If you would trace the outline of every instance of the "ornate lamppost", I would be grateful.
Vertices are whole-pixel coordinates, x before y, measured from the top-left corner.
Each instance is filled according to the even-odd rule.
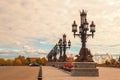
[[[49,62],[53,62],[51,61],[56,62],[57,61],[57,57],[56,56],[58,52],[58,46],[57,43],[49,53],[47,56]]]
[[[57,46],[59,45],[56,44],[53,49],[53,57],[54,55],[53,61],[56,62],[57,60],[56,56],[58,52],[58,47]]]
[[[62,62],[66,61],[67,56],[66,53],[66,49],[69,48],[70,48],[71,44],[71,41],[69,39],[68,43],[68,47],[67,46],[66,35],[64,33],[63,38],[63,40],[61,39],[60,38],[58,44],[60,52],[59,61],[64,61]],[[62,54],[62,49],[63,51],[63,57]]]
[[[47,56],[48,60],[48,62],[52,62],[52,56],[53,58],[52,49]]]
[[[74,34],[74,39],[75,37],[75,36],[79,36],[81,40],[82,44],[82,47],[79,53],[79,55],[77,55],[77,57],[76,61],[79,62],[92,62],[93,61],[92,56],[90,50],[89,51],[86,47],[86,41],[88,37],[92,36],[92,39],[94,37],[95,27],[95,25],[93,21],[92,22],[90,25],[90,30],[91,34],[88,34],[87,32],[89,29],[87,20],[86,16],[87,18],[87,12],[84,10],[83,9],[81,13],[80,11],[81,21],[81,25],[79,27],[79,32],[80,33],[76,34],[77,30],[77,25],[75,21],[75,19],[72,25],[72,31]]]

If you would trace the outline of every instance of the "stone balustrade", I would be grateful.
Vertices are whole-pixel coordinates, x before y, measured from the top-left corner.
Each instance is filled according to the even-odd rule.
[[[96,63],[92,62],[48,62],[47,65],[50,66],[55,66],[53,67],[64,69],[64,64],[68,63],[69,65],[70,63],[74,66],[71,68],[71,75],[74,76],[99,76],[99,73],[97,68],[96,67]]]

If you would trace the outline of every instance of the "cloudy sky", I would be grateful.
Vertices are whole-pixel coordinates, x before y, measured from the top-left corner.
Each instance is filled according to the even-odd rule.
[[[87,19],[90,25],[92,19],[95,23],[96,27],[96,31],[95,36],[93,39],[90,37],[87,42],[87,47],[92,50],[91,51],[93,54],[98,53],[112,53],[112,54],[116,53],[120,53],[120,8],[120,0],[0,0],[0,57],[3,58],[13,58],[19,55],[32,56],[36,57],[37,56],[44,56],[49,52],[62,36],[65,33],[67,36],[67,40],[71,39],[72,45],[70,51],[68,48],[67,53],[68,54],[74,54],[72,55],[78,54],[79,50],[80,50],[81,44],[80,40],[78,37],[74,38],[72,32],[71,32],[73,20],[77,20],[76,21],[78,25],[80,24],[80,20],[79,11],[83,9],[87,10],[88,11],[87,15]]]

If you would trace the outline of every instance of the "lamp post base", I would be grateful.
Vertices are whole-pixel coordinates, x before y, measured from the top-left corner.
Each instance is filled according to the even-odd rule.
[[[63,62],[66,62],[67,57],[65,53],[63,56]]]
[[[63,62],[63,56],[60,56],[58,61],[61,62]]]
[[[93,62],[92,56],[93,57],[89,49],[88,51],[88,48],[81,48],[81,51],[80,49],[79,55],[76,55],[77,59],[76,58],[75,62]]]
[[[56,62],[57,60],[56,56],[53,60],[53,62]]]
[[[96,67],[96,63],[92,62],[73,62],[72,65],[73,63],[73,68],[71,70],[71,75],[74,76],[99,76],[99,71]]]

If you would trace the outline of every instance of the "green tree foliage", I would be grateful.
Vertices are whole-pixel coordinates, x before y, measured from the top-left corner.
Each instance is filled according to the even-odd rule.
[[[27,65],[27,62],[24,56],[19,55],[17,58],[21,60],[22,64],[23,65]]]
[[[105,62],[106,65],[109,65],[110,63],[107,59]]]
[[[112,58],[110,60],[106,60],[105,63],[107,65],[114,65],[118,64],[118,61],[116,59]]]
[[[4,60],[6,59],[0,58],[0,66],[5,66],[3,65],[7,66],[6,65],[8,66],[17,65],[19,66],[20,65],[27,65],[31,63],[31,59],[29,57],[25,58],[24,56],[19,55],[19,56],[14,59],[15,60],[10,59]],[[35,60],[35,62],[41,65],[46,65],[47,61],[45,57],[41,58],[35,58],[38,60]]]
[[[0,58],[0,66],[5,65],[5,60],[2,58]]]
[[[29,57],[27,57],[26,60],[27,64],[30,64],[31,62],[31,61]]]
[[[114,59],[111,59],[110,62],[112,64],[116,64],[118,62]]]
[[[42,64],[42,61],[39,57],[36,61],[36,63],[41,64]]]
[[[7,59],[6,61],[6,65],[11,65],[9,66],[13,65],[14,60],[10,59]]]

